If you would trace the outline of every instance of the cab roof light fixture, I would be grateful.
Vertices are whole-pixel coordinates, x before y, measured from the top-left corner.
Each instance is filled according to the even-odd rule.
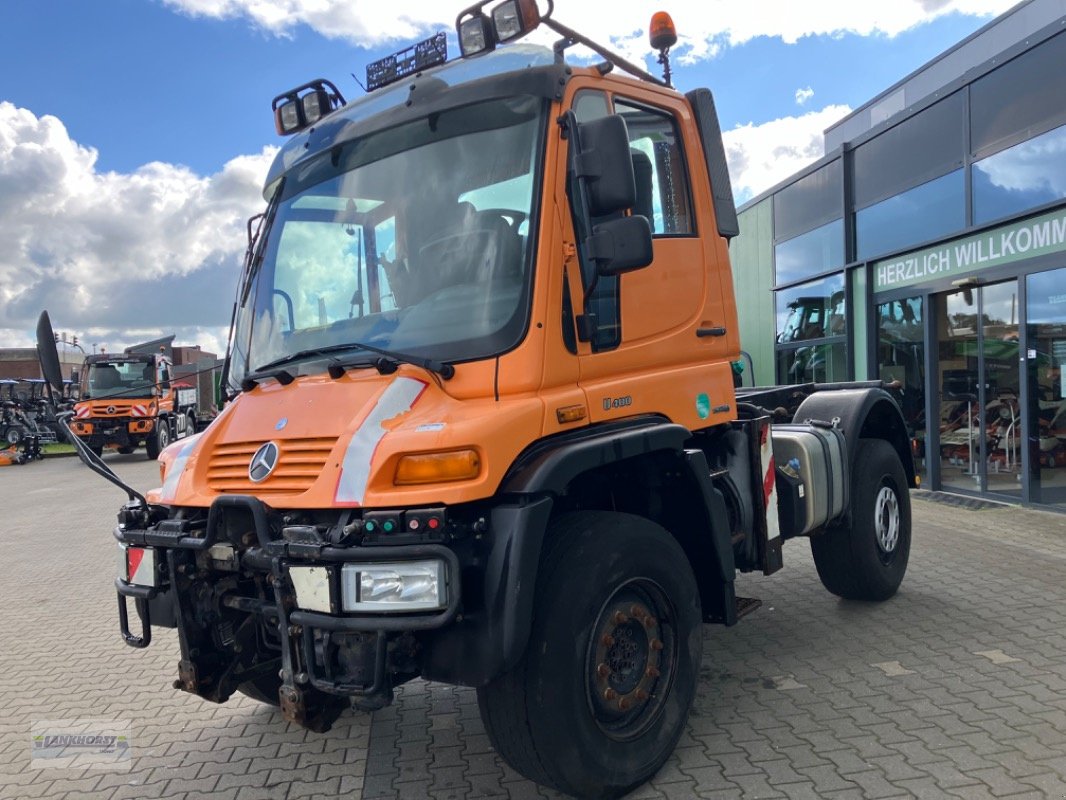
[[[649,40],[652,48],[659,51],[658,62],[663,68],[663,80],[667,86],[672,86],[671,79],[672,75],[669,58],[669,50],[678,40],[676,28],[672,19],[666,11],[660,11],[653,14],[649,27]]]
[[[279,95],[273,99],[272,105],[277,133],[282,136],[292,135],[314,124],[337,108],[345,105],[345,99],[335,85],[324,79],[316,79]]]
[[[548,13],[542,16],[536,0],[503,0],[486,12],[485,8],[493,0],[482,0],[459,13],[456,22],[456,30],[463,58],[494,50],[497,44],[516,40],[534,30],[553,11],[553,0],[548,1]]]
[[[479,13],[457,22],[457,33],[460,49],[463,57],[467,57],[493,50],[497,44],[490,19]]]
[[[539,24],[541,19],[539,9],[535,0],[506,0],[492,9],[492,19],[497,41],[505,42],[520,38],[536,28]]]
[[[386,86],[409,76],[447,62],[447,40],[444,32],[439,32],[435,35],[367,65],[366,70],[366,83],[368,92]]]

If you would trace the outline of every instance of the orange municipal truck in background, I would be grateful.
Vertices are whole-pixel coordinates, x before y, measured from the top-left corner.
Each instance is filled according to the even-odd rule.
[[[735,594],[736,572],[774,573],[782,567],[785,541],[808,540],[824,587],[842,597],[884,601],[896,592],[908,564],[914,470],[900,408],[877,382],[736,389],[740,345],[727,242],[738,226],[714,104],[706,88],[683,93],[565,26],[532,0],[505,0],[471,6],[456,21],[462,56],[448,63],[443,33],[368,68],[369,94],[347,103],[331,83],[316,80],[274,99],[275,127],[289,137],[266,181],[267,212],[253,232],[237,295],[224,384],[230,401],[205,432],[173,444],[160,456],[161,486],[142,497],[131,488],[114,534],[123,553],[117,582],[121,635],[135,648],[149,645],[154,627],[178,628],[177,688],[220,703],[237,691],[277,706],[289,721],[323,732],[350,706],[371,710],[391,702],[395,686],[416,677],[474,687],[489,740],[515,770],[542,784],[579,797],[618,797],[654,775],[676,745],[697,691],[707,623],[731,627],[760,603]],[[675,36],[668,18],[656,15],[651,36],[665,63]],[[37,333],[47,374],[59,374],[46,314]],[[555,50],[513,42],[538,26],[560,34]],[[572,67],[564,56],[577,43],[600,55],[603,63]],[[84,451],[90,466],[122,486]]]
[[[105,446],[113,446],[122,454],[130,454],[143,442],[149,459],[154,459],[173,441],[192,435],[196,425],[197,389],[175,385],[171,376],[173,365],[166,355],[128,350],[121,354],[104,353],[87,356],[81,374],[80,401],[75,404],[70,429],[98,457]]]

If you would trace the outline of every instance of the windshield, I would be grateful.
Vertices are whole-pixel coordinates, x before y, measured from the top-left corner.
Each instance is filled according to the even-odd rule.
[[[136,360],[117,360],[113,361],[90,363],[87,367],[83,385],[83,399],[96,399],[112,397],[122,397],[127,398],[152,396],[155,385],[155,373],[152,361]]]
[[[262,261],[241,293],[232,346],[231,385],[237,386],[245,375],[298,352],[358,343],[448,362],[488,357],[514,346],[526,328],[531,267],[531,220],[545,116],[544,100],[520,96],[455,109],[340,145],[299,167],[287,176],[261,255]]]

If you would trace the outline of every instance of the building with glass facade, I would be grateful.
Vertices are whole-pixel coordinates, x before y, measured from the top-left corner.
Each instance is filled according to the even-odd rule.
[[[739,209],[740,235],[730,244],[744,349],[752,355],[755,381],[762,384],[881,379],[896,388],[909,426],[924,487],[1066,509],[1066,219],[1066,0],[1030,0],[1017,6],[825,131],[826,156]]]

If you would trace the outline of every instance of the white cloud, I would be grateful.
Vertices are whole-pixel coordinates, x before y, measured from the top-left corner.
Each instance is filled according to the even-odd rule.
[[[820,0],[811,4],[789,0],[761,0],[755,4],[731,0],[676,3],[672,13],[680,36],[677,49],[685,63],[713,57],[724,46],[738,45],[760,36],[777,37],[789,44],[810,35],[877,34],[892,36],[948,13],[987,16],[1002,13],[1015,4],[1013,0],[897,0],[888,3],[856,2],[852,0]],[[327,37],[344,39],[363,47],[406,41],[435,29],[451,30],[458,10],[464,5],[431,0],[398,0],[390,4],[367,0],[163,0],[169,6],[188,15],[221,19],[245,18],[274,35],[289,35],[298,25],[306,25]],[[662,8],[661,0],[615,0],[606,14],[602,3],[559,0],[555,18],[593,38],[609,42],[631,58],[650,54],[645,32],[652,14]],[[546,42],[558,37],[545,34]]]
[[[814,96],[814,92],[812,88],[808,86],[808,87],[797,89],[795,93],[795,100],[798,105],[803,106]]]
[[[55,326],[89,341],[105,341],[113,348],[138,341],[129,329],[144,329],[146,338],[177,331],[182,342],[193,336],[207,337],[204,348],[221,346],[219,322],[226,325],[245,242],[245,219],[262,209],[261,185],[275,149],[233,159],[214,175],[202,177],[183,166],[153,161],[128,174],[96,170],[97,152],[72,140],[61,120],[51,116],[37,116],[8,102],[0,102],[0,337],[6,344],[23,344],[41,308],[48,307]]]
[[[823,130],[852,111],[847,105],[832,105],[800,116],[780,118],[759,125],[749,124],[737,127],[723,133],[733,191],[738,205],[768,189],[824,155]]]

